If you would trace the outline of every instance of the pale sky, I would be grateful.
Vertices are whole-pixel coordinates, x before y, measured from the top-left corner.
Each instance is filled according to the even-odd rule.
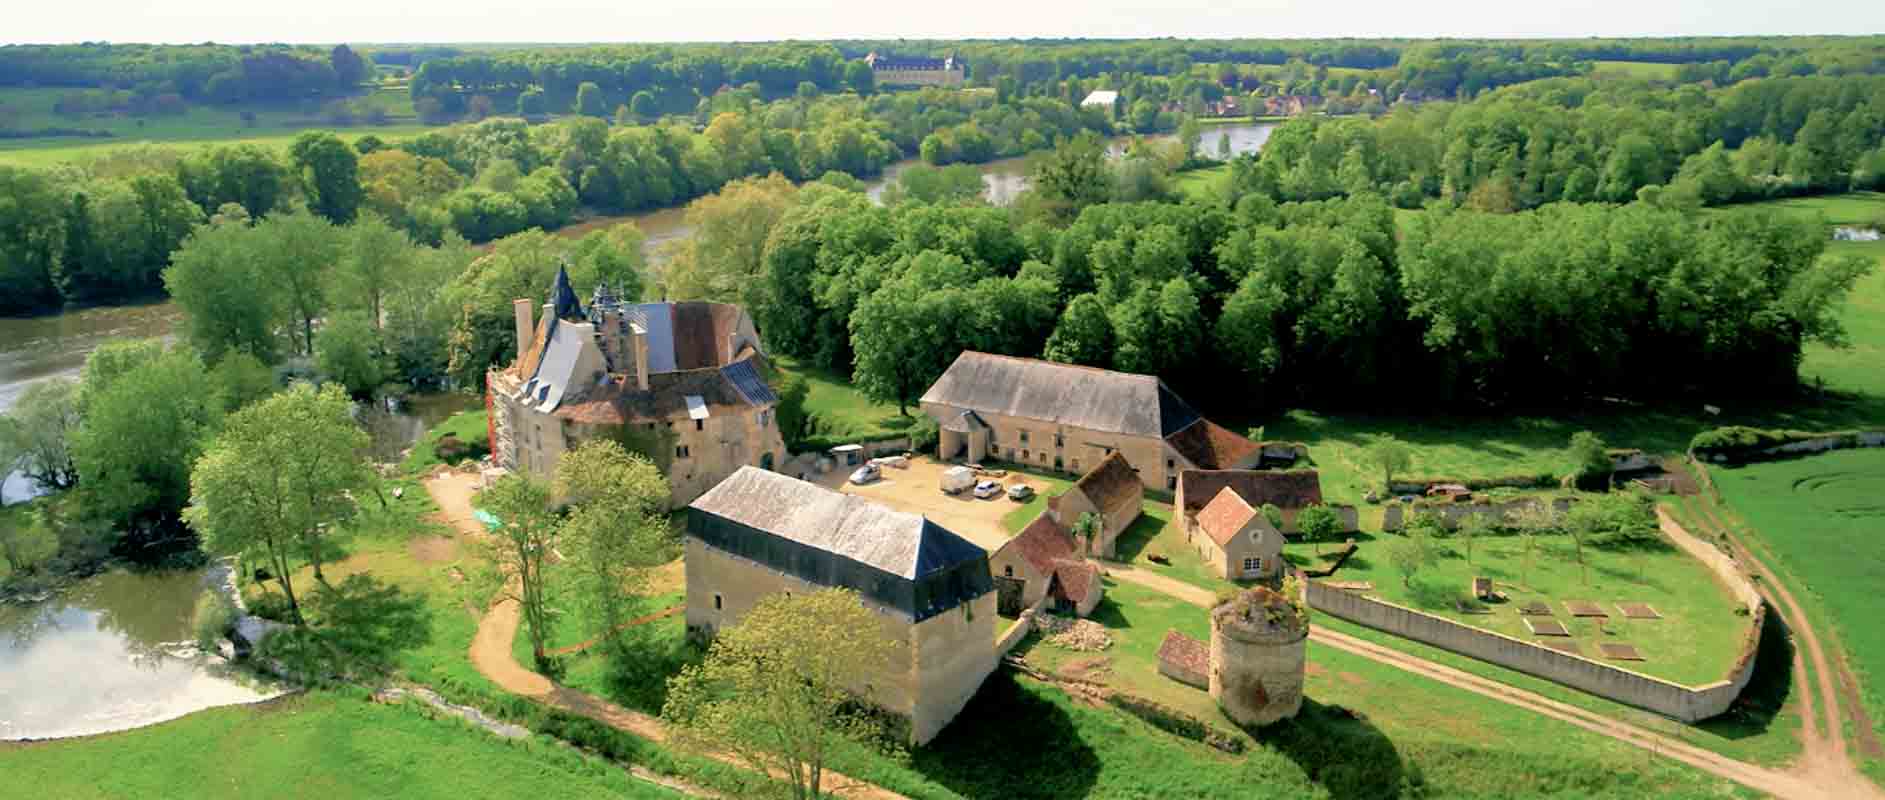
[[[58,43],[84,41],[249,43],[749,41],[783,39],[1093,37],[1119,38],[1504,37],[1839,34],[1885,33],[1885,3],[1880,0],[1552,0],[1468,0],[1438,3],[1401,0],[1168,0],[944,0],[909,3],[866,0],[772,3],[746,0],[322,0],[295,3],[261,0],[10,0],[0,18],[0,43]]]

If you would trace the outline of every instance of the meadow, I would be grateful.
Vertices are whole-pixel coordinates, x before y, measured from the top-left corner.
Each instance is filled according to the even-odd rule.
[[[1768,565],[1787,576],[1788,584],[1809,607],[1818,606],[1835,631],[1864,693],[1866,709],[1877,727],[1885,720],[1885,666],[1885,626],[1877,623],[1883,606],[1878,588],[1885,583],[1885,449],[1834,451],[1809,457],[1730,468],[1716,467],[1709,470],[1731,513],[1727,521],[1769,554]]]
[[[452,800],[469,797],[526,796],[682,797],[678,793],[632,778],[618,766],[587,757],[542,736],[509,742],[453,718],[431,719],[415,705],[382,705],[368,701],[365,690],[317,690],[256,705],[210,709],[164,724],[96,737],[29,744],[0,744],[8,785],[48,800],[68,798],[130,798],[175,796],[182,786],[195,798],[402,798]]]
[[[1674,80],[1678,69],[1678,64],[1666,63],[1626,61],[1600,61],[1594,62],[1591,74],[1593,78],[1612,78],[1654,80]]]

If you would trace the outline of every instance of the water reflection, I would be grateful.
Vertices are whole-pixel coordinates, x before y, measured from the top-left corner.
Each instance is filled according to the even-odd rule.
[[[62,595],[34,605],[0,607],[0,740],[85,735],[152,724],[209,707],[258,701],[279,694],[279,690],[255,683],[192,653],[192,611],[212,576],[220,578],[220,570],[192,570],[150,574],[115,572],[90,578]]]

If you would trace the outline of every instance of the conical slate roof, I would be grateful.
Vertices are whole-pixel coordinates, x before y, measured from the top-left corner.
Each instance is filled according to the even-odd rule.
[[[560,267],[548,301],[553,306],[555,318],[582,321],[586,319],[586,315],[574,290],[565,265]]]

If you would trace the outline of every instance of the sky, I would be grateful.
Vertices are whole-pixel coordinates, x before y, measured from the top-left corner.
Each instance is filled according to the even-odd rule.
[[[1094,37],[1099,38],[1520,37],[1843,34],[1885,33],[1885,3],[1880,0],[1549,0],[1459,0],[1438,3],[1401,0],[1168,0],[954,0],[906,4],[872,0],[805,0],[788,4],[753,0],[325,0],[295,4],[252,0],[15,0],[1,17],[0,43],[57,43],[89,41],[180,43],[195,42],[251,43],[748,41],[789,39]]]

